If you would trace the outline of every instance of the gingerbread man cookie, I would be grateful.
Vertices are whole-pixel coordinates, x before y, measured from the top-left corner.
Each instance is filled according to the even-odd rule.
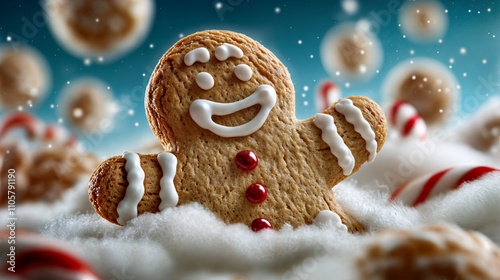
[[[94,172],[90,181],[89,192],[90,200],[97,213],[112,223],[124,225],[131,219],[146,212],[157,212],[166,208],[194,202],[202,204],[227,223],[244,223],[256,231],[265,228],[279,229],[286,224],[296,227],[317,221],[321,224],[330,219],[335,223],[339,220],[352,232],[363,229],[362,225],[340,207],[333,194],[332,187],[358,170],[365,161],[373,159],[384,143],[387,129],[384,114],[377,104],[365,97],[350,97],[339,101],[308,120],[295,119],[294,88],[287,69],[272,53],[257,42],[244,35],[227,31],[204,31],[189,36],[179,41],[164,54],[153,73],[146,91],[145,106],[150,126],[165,149],[164,153],[143,155],[127,152],[104,161]]]

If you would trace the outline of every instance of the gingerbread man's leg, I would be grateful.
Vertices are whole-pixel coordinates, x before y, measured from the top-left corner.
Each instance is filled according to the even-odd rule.
[[[115,224],[124,225],[130,220],[138,215],[148,212],[154,213],[169,207],[173,207],[177,205],[178,197],[173,181],[176,173],[177,160],[174,154],[166,152],[155,154],[140,155],[135,153],[126,152],[121,156],[117,156],[110,158],[99,165],[90,178],[89,191],[90,201],[97,213],[107,220]]]

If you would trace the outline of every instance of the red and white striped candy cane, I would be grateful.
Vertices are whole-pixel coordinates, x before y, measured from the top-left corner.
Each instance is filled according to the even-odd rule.
[[[500,170],[485,166],[473,167],[462,167],[450,168],[434,174],[421,177],[402,186],[395,190],[389,199],[389,201],[400,201],[406,205],[415,207],[424,202],[429,198],[458,188],[464,183],[474,181],[486,174],[500,171]]]
[[[16,237],[15,264],[15,274],[19,275],[20,279],[62,279],[85,280],[99,280],[101,279],[97,274],[85,261],[68,249],[64,247],[65,244],[24,231],[18,231]],[[12,266],[9,262],[10,258],[9,256],[0,257],[4,264],[3,269],[0,273],[0,278],[13,274],[7,269]],[[5,242],[0,247],[3,251],[8,252],[11,250],[7,245],[7,237],[11,234],[6,231],[0,231],[0,240]]]
[[[315,98],[316,108],[318,112],[322,112],[330,106],[340,98],[340,89],[334,81],[326,79],[319,83],[316,89]]]
[[[399,135],[403,137],[408,137],[416,139],[425,139],[427,135],[427,129],[426,125],[424,121],[420,116],[415,108],[411,105],[403,101],[396,101],[389,106],[389,111],[387,115],[389,119],[389,126],[395,128]]]
[[[43,121],[28,113],[22,112],[16,112],[7,116],[0,127],[0,139],[4,137],[14,129],[21,128],[25,130],[27,134],[27,138],[30,140],[41,140],[49,142],[53,142],[64,143],[69,146],[74,146],[78,144],[77,138],[69,133],[64,127],[56,124],[51,124],[45,125]]]
[[[28,139],[33,139],[38,138],[43,130],[43,123],[39,119],[32,115],[28,113],[22,112],[16,112],[18,113],[13,113],[7,116],[0,127],[0,138],[2,138],[12,130],[18,128],[22,128],[26,131]]]
[[[48,124],[45,128],[43,136],[43,140],[49,142],[54,142],[63,143],[66,145],[70,146],[74,146],[78,144],[78,140],[75,136],[71,134],[63,127],[59,125],[53,124]]]

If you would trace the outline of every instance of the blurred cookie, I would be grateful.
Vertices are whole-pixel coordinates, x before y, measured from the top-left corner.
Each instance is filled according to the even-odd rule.
[[[356,263],[361,279],[461,279],[465,280],[480,279],[500,279],[500,249],[491,241],[479,233],[463,230],[456,226],[446,225],[429,225],[406,230],[385,230],[373,236]]]
[[[4,109],[16,109],[20,106],[26,106],[37,103],[45,96],[49,83],[50,72],[48,68],[47,63],[41,55],[33,49],[26,46],[19,46],[17,47],[4,47],[0,48],[0,107]]]

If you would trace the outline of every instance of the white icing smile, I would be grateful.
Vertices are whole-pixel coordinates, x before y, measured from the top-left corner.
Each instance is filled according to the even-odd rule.
[[[190,114],[193,120],[202,128],[207,129],[216,134],[223,137],[239,137],[249,135],[260,129],[268,117],[269,113],[276,103],[276,93],[274,88],[268,85],[260,85],[254,93],[242,100],[231,103],[219,103],[202,99],[195,100],[190,107]],[[217,124],[212,120],[212,115],[228,115],[258,104],[262,105],[259,112],[252,120],[245,124],[234,127],[230,127]]]

